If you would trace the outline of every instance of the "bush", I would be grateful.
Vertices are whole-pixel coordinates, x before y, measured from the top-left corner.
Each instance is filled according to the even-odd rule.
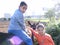
[[[60,36],[60,24],[57,25],[53,24],[55,25],[50,25],[50,26],[46,28],[46,32],[51,35],[55,43],[55,45],[60,45],[60,38],[59,40]]]

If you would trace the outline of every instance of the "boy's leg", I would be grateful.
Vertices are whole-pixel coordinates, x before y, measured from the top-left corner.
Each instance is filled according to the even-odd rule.
[[[13,33],[14,34],[23,40],[26,44],[27,45],[33,45],[31,38],[22,30],[9,30],[9,33]]]

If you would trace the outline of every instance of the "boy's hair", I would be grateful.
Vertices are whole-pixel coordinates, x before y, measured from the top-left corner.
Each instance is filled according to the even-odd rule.
[[[22,6],[26,5],[27,7],[27,5],[23,0],[20,4],[20,6]]]
[[[41,23],[40,23],[35,27],[38,29],[40,27],[44,28],[44,25]]]

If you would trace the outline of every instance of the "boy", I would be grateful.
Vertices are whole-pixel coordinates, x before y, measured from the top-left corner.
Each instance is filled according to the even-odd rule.
[[[32,45],[32,41],[30,37],[26,34],[25,29],[24,23],[23,12],[24,14],[27,9],[27,4],[25,2],[21,2],[18,9],[16,10],[14,14],[11,18],[8,30],[8,33],[11,33],[17,36],[23,40],[26,44],[27,45]]]

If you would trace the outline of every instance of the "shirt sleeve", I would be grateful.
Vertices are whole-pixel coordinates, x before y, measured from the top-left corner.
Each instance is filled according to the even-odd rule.
[[[18,12],[14,14],[17,15],[15,17],[18,24],[22,29],[23,30],[25,30],[24,22],[24,18],[22,13]]]
[[[51,35],[48,34],[46,37],[46,38],[50,44],[51,45],[51,44],[54,45],[55,45],[53,40],[51,36]]]
[[[35,37],[38,37],[38,35],[36,31],[31,28],[29,28],[32,33],[33,33]]]
[[[41,36],[39,36],[39,35],[36,31],[31,28],[30,29],[32,33],[33,33],[36,38],[40,38],[41,40]]]

